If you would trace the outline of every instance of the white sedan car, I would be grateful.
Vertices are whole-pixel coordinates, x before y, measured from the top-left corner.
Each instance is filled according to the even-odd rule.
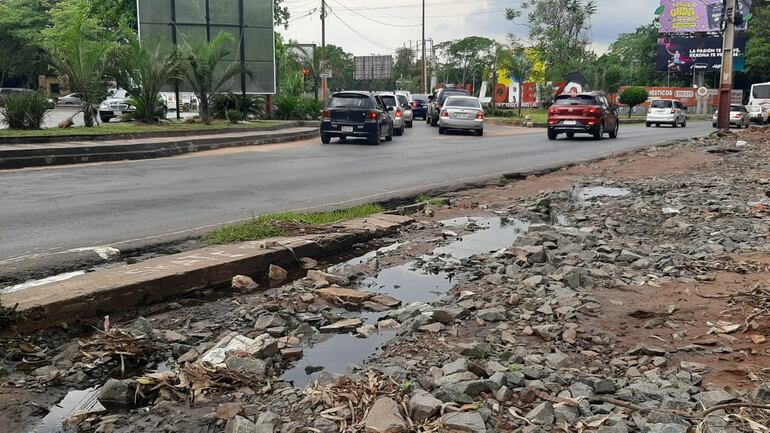
[[[439,134],[444,134],[449,130],[457,130],[474,131],[477,135],[482,136],[484,131],[484,111],[478,98],[467,96],[450,96],[445,102],[441,109],[438,124],[439,130]]]
[[[746,106],[749,116],[751,122],[755,122],[761,124],[767,124],[770,116],[770,113],[766,107],[757,105],[752,106]]]

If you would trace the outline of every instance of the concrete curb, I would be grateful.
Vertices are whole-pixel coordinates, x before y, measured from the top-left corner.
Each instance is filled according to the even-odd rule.
[[[13,293],[0,295],[0,300],[4,306],[18,305],[18,310],[27,320],[20,326],[27,330],[35,330],[95,317],[173,298],[186,293],[209,287],[229,284],[233,276],[241,274],[254,276],[264,274],[271,264],[287,266],[296,265],[296,257],[321,257],[338,253],[354,245],[389,233],[414,221],[410,218],[396,215],[381,214],[331,225],[332,233],[289,238],[279,238],[222,246],[209,247],[189,252],[156,258],[139,263],[90,273],[60,282],[51,283]],[[280,246],[270,247],[271,241],[278,242]]]
[[[131,140],[166,137],[183,137],[209,135],[215,135],[236,132],[249,132],[251,129],[237,129],[213,128],[209,129],[180,131],[166,131],[114,134],[92,135],[46,136],[14,137],[0,137],[0,145],[39,144],[43,144],[73,142],[96,141]],[[267,126],[253,129],[254,132],[262,132],[279,131],[285,129],[299,127],[305,127],[320,128],[320,122],[316,121],[281,121],[279,125]]]
[[[20,147],[16,149],[0,149],[0,169],[17,169],[22,168],[116,161],[162,158],[197,152],[226,148],[279,143],[316,138],[319,134],[318,129],[305,128],[305,130],[288,132],[279,130],[272,134],[265,134],[263,130],[250,133],[237,133],[190,137],[181,137],[177,140],[170,140],[157,137],[159,141],[136,143],[123,143],[111,141],[107,144],[96,142],[92,145],[64,147]]]

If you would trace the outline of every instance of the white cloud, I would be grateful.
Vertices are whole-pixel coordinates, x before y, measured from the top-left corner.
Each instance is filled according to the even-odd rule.
[[[357,55],[378,54],[389,54],[399,47],[414,44],[421,39],[421,0],[326,0],[330,9],[327,20],[327,43],[341,46],[346,50]],[[520,4],[520,0],[426,0],[426,37],[438,42],[474,35],[483,36],[505,41],[508,33],[514,33],[526,39],[526,27],[512,23],[505,18],[504,10],[508,7],[515,7]],[[654,10],[659,4],[659,0],[598,0],[599,12],[593,19],[592,36],[594,48],[602,53],[620,33],[632,32],[637,27],[651,22]],[[321,43],[320,0],[285,0],[292,13],[292,21],[288,30],[279,29],[285,37],[304,43]]]

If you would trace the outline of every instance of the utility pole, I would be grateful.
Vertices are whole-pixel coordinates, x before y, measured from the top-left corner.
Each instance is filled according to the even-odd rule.
[[[423,0],[422,3],[422,69],[421,73],[423,88],[423,93],[428,94],[427,74],[426,53],[425,25],[425,0]]]
[[[326,34],[325,30],[326,28],[325,24],[326,12],[326,0],[321,0],[321,17],[322,35],[321,58],[321,80],[323,104],[325,108],[326,106],[328,98],[328,84],[326,72],[328,71],[328,63],[326,47]]]
[[[736,0],[723,0],[723,18],[724,22],[723,45],[723,54],[721,72],[719,95],[718,121],[717,125],[719,129],[730,129],[730,112],[732,96],[733,82],[733,56],[735,32],[735,18],[740,15],[740,10],[736,10]]]

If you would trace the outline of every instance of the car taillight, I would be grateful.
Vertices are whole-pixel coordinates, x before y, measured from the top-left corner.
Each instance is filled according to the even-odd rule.
[[[737,114],[736,117],[737,118],[739,119],[742,118],[742,114]]]
[[[447,111],[443,111],[441,114],[441,117],[447,117],[448,119],[449,115]]]
[[[379,113],[376,111],[369,111],[367,115],[367,119],[371,120],[375,120],[379,119]]]
[[[558,110],[558,109],[554,107],[550,107],[549,110],[549,115],[553,115],[557,114]]]
[[[395,114],[395,117],[398,118],[402,118],[403,114],[401,110],[399,109],[398,109]]]
[[[476,120],[484,120],[484,116],[483,112],[478,112],[476,116]]]
[[[671,114],[675,114],[676,112],[676,110],[675,109],[671,109]]]
[[[600,113],[601,109],[597,107],[592,107],[587,110],[587,112],[590,114],[595,115]]]
[[[331,121],[331,115],[330,111],[326,110],[324,110],[322,116],[323,121]]]

